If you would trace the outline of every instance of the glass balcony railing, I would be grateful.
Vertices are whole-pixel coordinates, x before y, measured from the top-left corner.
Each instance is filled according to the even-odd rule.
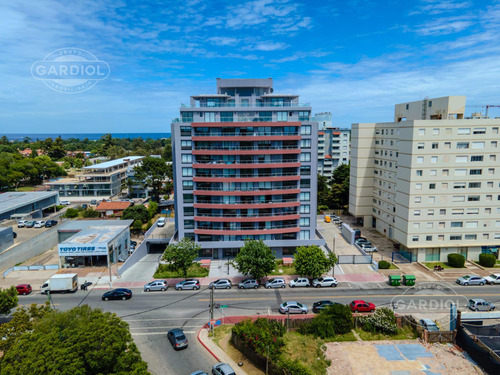
[[[262,200],[242,201],[241,200],[237,201],[231,201],[213,200],[209,200],[197,199],[194,203],[207,204],[226,204],[230,205],[235,204],[264,204],[277,203],[298,202],[299,200],[298,196],[297,198],[283,199]]]
[[[240,218],[247,218],[264,217],[285,216],[283,217],[290,216],[299,215],[299,213],[297,212],[276,212],[274,213],[251,214],[225,214],[203,213],[195,213],[195,216],[200,217],[219,217]],[[286,220],[286,218],[283,219]]]
[[[235,150],[276,150],[295,149],[299,149],[301,148],[297,145],[272,146],[195,146],[194,150],[226,150],[230,151]]]
[[[212,103],[198,103],[187,105],[181,104],[181,108],[241,108],[260,107],[258,108],[267,107],[277,108],[284,107],[288,108],[293,107],[309,107],[312,105],[309,103],[300,103],[296,101],[286,102],[278,102],[258,101],[253,102],[236,103],[232,102]]]
[[[299,132],[242,132],[218,132],[214,131],[210,132],[198,132],[196,130],[193,136],[239,136],[243,137],[266,136],[295,136],[299,135]]]
[[[272,177],[295,176],[300,176],[299,172],[271,173],[244,174],[240,173],[238,177],[235,173],[235,175],[211,174],[200,173],[198,171],[194,177],[213,178],[242,178],[265,177]]]
[[[300,161],[297,159],[280,159],[278,160],[258,160],[250,161],[246,160],[234,161],[213,161],[215,160],[208,161],[202,160],[204,161],[197,160],[193,161],[193,164],[204,164],[208,165],[215,164],[219,165],[236,164],[263,164],[286,163],[296,163]]]
[[[201,222],[197,222],[195,229],[214,230],[235,231],[239,231],[250,230],[248,231],[257,230],[270,230],[277,229],[296,228],[300,227],[298,223],[294,224],[290,224],[274,225],[262,227],[263,226],[243,227],[227,227],[205,224]]]
[[[199,191],[232,191],[245,192],[250,191],[254,192],[280,190],[291,190],[300,188],[297,186],[285,186],[281,187],[277,186],[272,186],[274,187],[264,188],[248,188],[244,189],[228,188],[221,188],[199,187],[195,187],[194,190]]]

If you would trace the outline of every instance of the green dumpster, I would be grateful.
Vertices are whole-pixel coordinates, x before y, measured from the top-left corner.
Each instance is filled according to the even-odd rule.
[[[401,276],[399,275],[389,275],[389,284],[392,286],[399,286],[401,282]]]
[[[416,277],[413,275],[404,275],[403,277],[403,281],[404,285],[409,286],[413,286],[415,285]]]

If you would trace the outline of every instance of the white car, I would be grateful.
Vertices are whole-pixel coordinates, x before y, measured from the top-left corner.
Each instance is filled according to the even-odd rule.
[[[500,284],[500,273],[498,274],[491,274],[490,276],[486,276],[485,279],[488,285],[489,284]]]
[[[60,201],[60,204],[63,205],[70,205],[71,203],[70,202],[66,200],[64,200]]]
[[[309,287],[310,285],[310,281],[306,278],[295,278],[295,279],[290,281],[289,284],[289,286],[293,288],[296,287]]]
[[[166,223],[166,218],[164,217],[160,217],[157,222],[157,226],[160,227],[164,227]]]
[[[313,280],[312,285],[312,286],[317,288],[320,287],[336,287],[338,283],[336,279],[334,277],[330,276],[324,276],[326,277],[321,277]]]
[[[26,220],[22,220],[18,221],[17,226],[18,224],[18,228],[24,228],[26,223]]]
[[[363,244],[359,247],[361,247],[361,249],[368,253],[369,252],[376,252],[378,251],[376,247],[370,244]]]
[[[42,221],[36,221],[34,225],[34,228],[41,228],[45,226],[45,221],[41,220]]]

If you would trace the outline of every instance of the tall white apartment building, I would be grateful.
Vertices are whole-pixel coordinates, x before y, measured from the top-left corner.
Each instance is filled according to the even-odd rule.
[[[318,174],[326,177],[331,178],[334,170],[341,164],[349,164],[350,150],[350,135],[351,129],[329,127],[318,131]]]
[[[395,106],[394,122],[382,123],[360,123],[352,125],[350,189],[349,211],[366,227],[372,227],[400,245],[400,250],[410,252],[414,261],[446,261],[448,253],[461,253],[468,259],[476,260],[482,252],[498,253],[500,246],[500,168],[499,135],[500,119],[464,119],[465,96],[453,96],[399,104]]]

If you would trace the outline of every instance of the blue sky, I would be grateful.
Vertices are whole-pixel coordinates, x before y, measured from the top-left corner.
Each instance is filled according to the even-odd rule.
[[[452,95],[467,95],[468,111],[481,109],[472,105],[500,104],[500,0],[467,1],[458,0],[308,1],[268,0],[242,1],[153,1],[103,1],[12,0],[0,3],[0,133],[169,132],[171,119],[178,116],[180,103],[189,103],[189,95],[215,92],[215,78],[274,78],[275,92],[299,93],[302,102],[312,103],[313,113],[328,111],[333,112],[335,125],[347,127],[354,122],[391,121],[394,104],[429,97]],[[31,76],[30,70],[33,63],[55,50],[66,46],[85,49],[110,65],[110,77],[83,93],[69,95],[53,91]]]

